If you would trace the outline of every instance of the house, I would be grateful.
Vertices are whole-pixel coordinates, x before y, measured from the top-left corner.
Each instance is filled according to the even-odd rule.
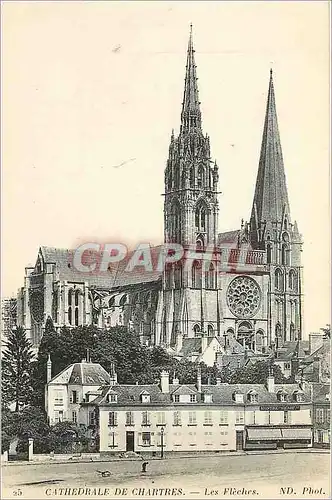
[[[292,377],[294,379],[311,382],[318,382],[327,383],[330,379],[331,362],[330,357],[330,339],[319,333],[310,333],[308,341],[301,340],[293,342],[286,341],[280,348],[275,350],[274,363],[278,365],[286,378]]]
[[[331,439],[330,416],[331,409],[330,406],[330,384],[312,383],[312,410],[313,432],[313,446],[321,448],[330,448]]]
[[[100,394],[81,402],[80,423],[89,424],[99,436],[100,454],[111,454],[134,451],[145,455],[149,454],[157,456],[167,453],[187,452],[210,452],[232,451],[245,449],[288,448],[306,448],[311,446],[312,433],[310,392],[303,390],[299,384],[275,385],[273,376],[269,376],[266,384],[222,384],[218,379],[216,385],[202,384],[200,371],[198,371],[196,384],[180,384],[176,378],[170,382],[168,372],[162,371],[159,384],[135,385],[117,384],[115,376],[112,383],[101,388]]]
[[[325,338],[320,334],[320,342],[314,344],[312,351],[309,356],[305,357],[299,364],[299,373],[302,379],[309,382],[318,383],[329,384],[330,380],[331,364],[331,348],[330,339],[327,337]]]
[[[100,392],[100,388],[111,383],[111,377],[100,364],[84,360],[79,363],[73,363],[51,379],[52,364],[49,356],[47,364],[47,384],[45,388],[45,407],[48,417],[49,423],[52,425],[62,421],[71,421],[74,423],[82,423],[79,414],[82,402],[93,394],[95,398]]]

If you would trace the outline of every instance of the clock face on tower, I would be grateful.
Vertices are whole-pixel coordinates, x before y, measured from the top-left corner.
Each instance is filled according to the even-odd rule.
[[[233,314],[239,318],[246,319],[255,315],[259,308],[261,300],[261,291],[259,286],[255,280],[246,276],[239,276],[232,280],[228,287],[226,297],[228,307]]]

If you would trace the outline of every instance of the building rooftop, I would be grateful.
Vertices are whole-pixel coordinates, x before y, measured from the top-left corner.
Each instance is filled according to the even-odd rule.
[[[140,385],[121,385],[108,386],[103,388],[102,394],[89,403],[84,403],[102,406],[127,405],[142,405],[157,404],[162,406],[166,406],[170,404],[182,404],[173,402],[173,395],[197,395],[197,403],[187,403],[192,405],[203,403],[200,399],[200,395],[196,384],[169,384],[169,393],[163,393],[158,384]],[[222,404],[239,406],[239,403],[235,402],[234,395],[236,392],[244,395],[243,404],[274,404],[286,405],[292,403],[296,403],[295,394],[300,391],[303,395],[303,403],[310,403],[310,394],[301,390],[298,384],[275,384],[273,392],[269,392],[265,384],[226,384],[216,385],[202,384],[201,389],[201,393],[208,393],[212,395],[212,404]],[[106,397],[110,390],[118,395],[117,403],[108,403]],[[142,392],[150,394],[150,403],[141,403],[140,397]],[[257,394],[257,403],[250,403],[248,396],[252,392]],[[280,402],[277,395],[281,390],[286,396],[286,401]]]
[[[49,384],[54,385],[78,385],[97,386],[99,387],[110,383],[110,376],[102,366],[99,363],[85,362],[75,363],[69,366],[52,378]]]

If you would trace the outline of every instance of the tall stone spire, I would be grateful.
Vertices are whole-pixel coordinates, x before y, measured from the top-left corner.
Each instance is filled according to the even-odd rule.
[[[184,96],[182,105],[181,120],[181,132],[188,132],[194,129],[201,129],[201,116],[197,82],[196,69],[194,54],[193,42],[192,23],[190,26],[190,33],[188,45],[187,58],[185,81]]]
[[[278,126],[275,99],[272,70],[271,68],[267,104],[260,157],[258,173],[251,216],[251,222],[252,230],[257,231],[264,223],[268,224],[282,221],[286,213],[289,219],[290,212],[283,158]]]

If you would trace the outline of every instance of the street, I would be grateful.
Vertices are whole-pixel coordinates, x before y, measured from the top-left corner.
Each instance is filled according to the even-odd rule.
[[[145,475],[141,471],[142,461],[124,461],[77,463],[7,465],[2,468],[3,498],[44,498],[99,498],[103,496],[110,498],[126,497],[155,498],[165,498],[171,496],[179,496],[196,499],[205,497],[216,498],[276,498],[280,496],[298,498],[330,498],[329,484],[330,456],[325,453],[283,453],[275,454],[220,456],[201,456],[190,458],[175,458],[160,460],[150,460]],[[97,471],[110,471],[110,477],[104,477]]]

